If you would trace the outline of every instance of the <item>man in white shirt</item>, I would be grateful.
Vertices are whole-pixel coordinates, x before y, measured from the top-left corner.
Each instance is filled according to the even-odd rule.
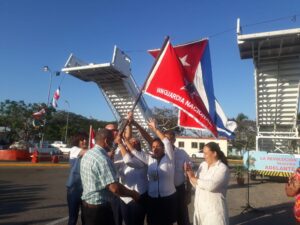
[[[120,136],[116,140],[118,144],[118,151],[115,156],[121,154],[123,164],[119,163],[118,170],[120,178],[120,182],[125,186],[136,191],[140,194],[140,202],[135,202],[130,198],[121,198],[121,206],[122,216],[124,221],[126,225],[144,225],[144,223],[146,212],[146,202],[148,186],[147,173],[147,164],[135,157],[129,152],[126,149],[125,145],[122,141]],[[142,151],[140,143],[136,138],[132,138],[124,140],[128,149],[139,151]]]
[[[175,156],[175,170],[174,183],[176,188],[177,196],[177,224],[180,225],[190,225],[188,209],[188,205],[191,201],[191,187],[190,183],[186,180],[184,168],[184,162],[191,163],[191,161],[187,153],[182,149],[180,149],[174,146],[174,144],[176,140],[174,131],[169,130],[164,133],[165,135],[170,141],[173,147]]]

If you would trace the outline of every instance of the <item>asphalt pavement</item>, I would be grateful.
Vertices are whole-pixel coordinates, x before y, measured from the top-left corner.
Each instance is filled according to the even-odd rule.
[[[7,225],[61,225],[67,223],[67,216],[66,191],[65,184],[68,175],[69,169],[67,164],[46,164],[48,163],[33,165],[24,163],[24,165],[8,163],[0,163],[0,224]],[[280,183],[268,181],[251,181],[249,192],[250,205],[260,211],[256,212],[252,210],[243,214],[243,207],[247,205],[247,185],[243,186],[238,186],[232,174],[227,197],[230,219],[230,225],[266,225],[291,225],[295,224],[292,213],[293,199],[285,196],[284,189],[284,183]],[[193,210],[193,203],[190,206],[190,218],[192,218]]]

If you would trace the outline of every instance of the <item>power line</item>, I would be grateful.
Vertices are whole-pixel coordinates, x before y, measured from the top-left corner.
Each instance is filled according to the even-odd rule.
[[[262,21],[250,24],[243,25],[242,27],[251,27],[263,24],[270,23],[278,21],[287,20],[285,19],[290,19],[291,22],[296,22],[298,16],[299,18],[300,14],[294,14],[296,15],[281,17]],[[224,34],[235,30],[236,28],[237,27],[233,27],[219,32],[213,33],[215,34],[208,35],[208,39],[209,37],[210,39]],[[148,50],[126,50],[123,52],[130,53],[139,53],[143,52],[143,53],[147,51]]]
[[[249,27],[263,24],[268,23],[269,23],[282,20],[290,19],[292,23],[293,22],[296,22],[297,16],[299,16],[300,14],[296,14],[298,15],[295,15],[283,17],[273,19],[259,22],[251,24],[247,24],[242,27]]]

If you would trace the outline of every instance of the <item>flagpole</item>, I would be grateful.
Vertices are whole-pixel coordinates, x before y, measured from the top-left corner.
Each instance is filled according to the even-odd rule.
[[[132,112],[133,112],[138,102],[142,95],[144,89],[151,74],[158,61],[158,60],[160,57],[162,53],[162,51],[160,51],[159,55],[157,56],[159,57],[156,57],[155,61],[152,66],[150,70],[142,87],[140,90],[140,91],[136,98],[132,108],[131,111]],[[164,49],[166,45],[169,40],[169,36],[166,36],[166,37],[163,44],[161,48],[162,49],[160,50]]]
[[[149,72],[143,85],[138,94],[132,107],[130,111],[130,112],[134,113],[133,112],[136,106],[142,95],[144,89],[150,76],[158,61],[162,53],[162,51],[165,47],[170,39],[169,36],[166,36],[166,37],[161,48],[161,50],[155,60]],[[126,121],[125,124],[122,124],[120,129],[119,130],[120,133],[123,133],[128,123],[128,121]]]
[[[91,137],[92,125],[90,125],[89,134],[89,136],[88,149],[92,148],[91,147]]]

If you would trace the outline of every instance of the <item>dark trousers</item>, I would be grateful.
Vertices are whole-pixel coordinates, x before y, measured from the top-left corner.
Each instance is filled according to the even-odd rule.
[[[67,188],[67,196],[68,210],[69,214],[68,225],[76,225],[77,223],[78,216],[80,207],[81,207],[81,200],[82,190],[79,190],[75,188]],[[82,215],[81,216],[82,224],[84,225],[84,221]]]
[[[146,203],[147,193],[140,195],[140,199],[139,202],[137,202],[131,201],[131,202],[127,204],[122,201],[121,202],[121,210],[123,219],[126,225],[144,225],[144,223],[146,212]]]
[[[116,225],[122,225],[122,221],[121,204],[122,200],[118,197],[117,196],[113,196],[113,198],[111,202],[111,205],[113,213],[114,220]]]
[[[176,222],[177,202],[177,196],[176,191],[175,193],[169,196],[154,198],[153,198],[149,196],[147,202],[147,221],[148,225],[171,225]]]
[[[82,208],[82,213],[84,218],[85,224],[86,225],[115,225],[113,216],[113,212],[110,203],[106,203],[99,205],[90,205],[84,202],[83,201]]]
[[[182,184],[182,185],[176,187],[177,195],[177,224],[180,225],[190,225],[188,209],[186,192],[185,185],[186,184]]]

